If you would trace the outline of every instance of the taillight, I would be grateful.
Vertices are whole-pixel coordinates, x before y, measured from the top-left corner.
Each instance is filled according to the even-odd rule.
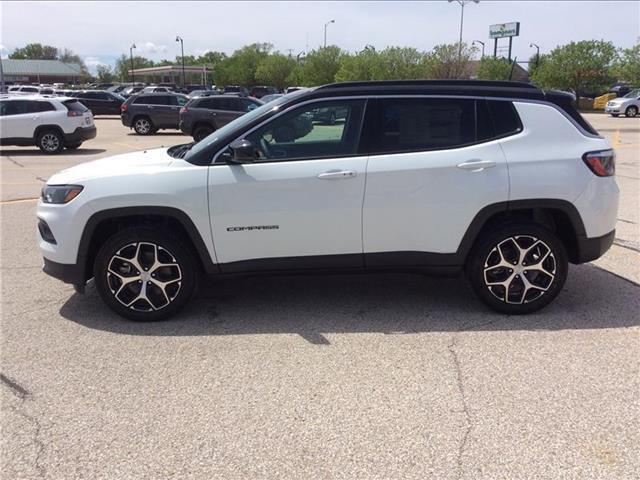
[[[615,154],[612,149],[599,151],[588,152],[583,155],[582,159],[589,168],[596,176],[603,177],[613,176],[615,173]]]
[[[185,106],[186,107],[182,107],[180,111],[180,115],[181,114],[188,112],[188,108]]]
[[[128,107],[129,106],[125,103],[124,102],[121,106],[121,112],[123,113],[127,111]]]
[[[68,110],[67,115],[69,117],[81,117],[83,114],[83,112],[75,111],[72,110]]]

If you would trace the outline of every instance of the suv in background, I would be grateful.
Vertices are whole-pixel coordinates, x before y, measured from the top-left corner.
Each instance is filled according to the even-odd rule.
[[[182,132],[193,137],[196,142],[201,140],[210,134],[214,131],[250,111],[259,107],[264,104],[256,99],[248,97],[241,97],[226,95],[211,95],[213,96],[198,97],[190,99],[186,105],[180,110],[179,127]]]
[[[175,89],[165,86],[159,86],[153,85],[151,86],[147,86],[143,88],[141,92],[144,93],[173,93]]]
[[[32,86],[26,85],[28,86],[10,86],[7,91],[8,94],[13,95],[35,95],[40,94],[40,87]]]
[[[228,85],[230,86],[225,86],[223,89],[223,94],[233,94],[241,96],[249,96],[249,92],[247,88],[241,86],[233,85]]]
[[[37,208],[39,244],[44,258],[44,271],[82,289],[91,276],[101,297],[116,313],[134,320],[157,320],[171,316],[191,300],[202,272],[221,277],[240,273],[398,271],[452,275],[464,272],[479,299],[494,310],[507,314],[527,314],[544,308],[562,291],[570,263],[590,262],[604,254],[614,241],[619,197],[612,146],[576,110],[569,95],[516,81],[368,81],[332,84],[287,95],[237,118],[204,141],[106,158],[64,170],[49,179]],[[299,137],[293,124],[320,108],[347,109],[345,121],[330,126],[314,122],[309,133]],[[587,297],[591,292],[572,292]]]
[[[53,154],[60,153],[64,148],[73,149],[79,148],[84,141],[96,137],[96,129],[91,112],[76,99],[60,97],[19,96],[0,98],[0,144],[5,145],[28,146],[34,145],[39,147],[41,151],[47,154]]]
[[[259,99],[266,95],[276,94],[279,93],[278,89],[274,87],[270,86],[254,86],[250,91],[250,96],[254,97]]]
[[[160,129],[178,129],[180,113],[180,109],[187,103],[188,99],[185,95],[173,93],[141,93],[128,99],[122,104],[121,111],[121,120],[124,125],[134,129],[137,134],[142,135],[152,134],[156,132]]]
[[[84,105],[91,110],[94,115],[119,115],[121,111],[121,106],[125,100],[122,96],[108,91],[100,90],[87,90],[83,91],[74,92],[73,97],[77,98]]]

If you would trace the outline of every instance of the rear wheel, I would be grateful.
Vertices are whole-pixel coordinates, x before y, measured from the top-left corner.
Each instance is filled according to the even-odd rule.
[[[41,151],[47,154],[55,154],[59,153],[63,150],[64,146],[62,135],[58,131],[52,130],[47,130],[40,133],[37,138],[37,144]]]
[[[213,133],[214,129],[208,126],[200,126],[195,129],[195,130],[193,134],[193,138],[195,142],[199,142],[200,141],[212,133]]]
[[[635,117],[638,113],[638,107],[631,105],[633,106],[629,106],[625,111],[625,115],[628,117]]]
[[[192,296],[195,291],[198,273],[197,266],[192,254],[184,246],[186,242],[161,229],[141,228],[131,228],[118,233],[108,239],[99,251],[94,264],[94,278],[98,292],[107,305],[119,315],[134,321],[153,321],[165,319],[177,313]]]
[[[133,127],[136,133],[140,135],[148,135],[154,132],[154,127],[151,121],[148,117],[138,117],[134,120]]]
[[[566,279],[568,268],[568,260],[564,246],[557,236],[549,230],[536,224],[519,223],[504,225],[480,238],[470,256],[467,268],[468,277],[477,296],[486,304],[498,312],[517,315],[535,312],[549,304],[560,292]]]

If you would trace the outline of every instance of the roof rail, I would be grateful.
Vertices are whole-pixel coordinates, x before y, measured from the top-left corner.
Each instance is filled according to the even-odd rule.
[[[350,87],[403,86],[462,86],[485,87],[512,88],[522,88],[538,90],[538,87],[529,83],[517,81],[501,81],[444,79],[446,80],[394,80],[372,81],[357,81],[334,83],[321,86],[316,89],[321,90]]]

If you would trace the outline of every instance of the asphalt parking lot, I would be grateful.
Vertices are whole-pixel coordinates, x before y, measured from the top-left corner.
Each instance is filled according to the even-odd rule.
[[[2,400],[1,478],[12,479],[207,479],[310,478],[521,479],[638,479],[640,467],[640,120],[589,114],[585,117],[615,145],[622,198],[615,244],[605,257],[591,264],[572,266],[563,292],[545,311],[525,317],[508,317],[485,310],[462,279],[433,279],[411,275],[250,278],[211,282],[181,316],[163,323],[138,324],[119,319],[104,306],[91,286],[84,295],[42,273],[35,237],[35,199],[48,176],[65,167],[118,153],[189,141],[174,131],[144,138],[131,134],[116,118],[97,118],[98,137],[73,153],[50,157],[33,148],[4,148],[0,154],[0,249],[2,294],[0,395]]]

